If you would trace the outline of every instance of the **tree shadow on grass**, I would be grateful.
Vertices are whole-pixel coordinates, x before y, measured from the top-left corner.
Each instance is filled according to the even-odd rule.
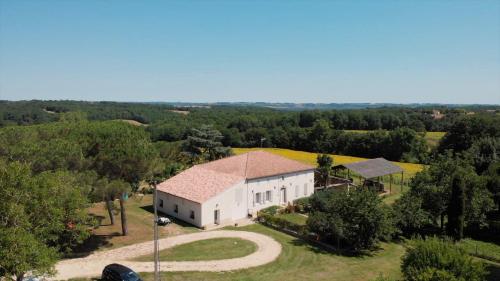
[[[71,259],[74,258],[79,258],[88,256],[96,250],[103,247],[109,247],[114,245],[108,241],[116,236],[121,236],[121,233],[117,232],[114,232],[110,234],[93,234],[86,240],[81,244],[74,248],[72,252],[65,255],[65,258]],[[96,221],[97,225],[93,228],[96,229],[102,226],[107,226],[111,224],[101,224],[105,217],[100,215],[90,214],[88,215],[92,216]]]
[[[340,249],[333,247],[326,247],[318,243],[311,241],[304,240],[299,238],[296,238],[291,241],[291,245],[305,247],[309,250],[317,254],[326,254],[342,256],[347,257],[355,257],[360,258],[373,256],[376,251],[382,250],[382,248],[378,247],[375,248],[370,251],[356,251],[349,249]]]
[[[160,216],[169,218],[171,222],[183,227],[195,227],[195,226],[184,221],[178,219],[172,216],[166,214],[160,211],[157,211],[158,215]],[[148,205],[146,206],[141,206],[140,208],[152,214],[154,214],[154,210],[153,205]]]
[[[118,232],[112,232],[114,233],[104,235],[102,234],[94,234],[89,237],[85,242],[78,246],[69,254],[65,258],[73,259],[74,258],[80,258],[85,257],[91,254],[98,249],[106,247],[111,247],[113,244],[108,241],[117,236],[122,236],[122,234]]]
[[[487,264],[486,265],[486,269],[488,272],[487,279],[485,280],[489,281],[493,281],[500,280],[500,264],[497,264],[489,263]]]

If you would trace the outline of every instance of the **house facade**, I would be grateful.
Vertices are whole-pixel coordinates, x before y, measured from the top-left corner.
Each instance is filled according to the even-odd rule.
[[[181,173],[158,185],[158,210],[172,216],[199,227],[208,227],[221,224],[230,224],[236,221],[256,214],[260,210],[275,205],[285,205],[297,199],[309,196],[314,192],[314,167],[263,151],[253,151],[245,154],[230,157],[193,167]]]

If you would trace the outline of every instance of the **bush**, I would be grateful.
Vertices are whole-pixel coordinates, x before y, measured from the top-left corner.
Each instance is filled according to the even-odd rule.
[[[267,208],[260,211],[258,215],[258,221],[264,224],[283,230],[293,231],[294,232],[301,236],[308,235],[309,231],[306,225],[302,225],[296,224],[287,220],[275,216],[277,210],[269,208]],[[274,215],[270,214],[269,211],[274,211]]]
[[[392,235],[394,230],[391,210],[383,203],[377,194],[364,188],[348,192],[342,191],[327,190],[314,194],[311,198],[311,207],[312,211],[309,216],[307,223],[311,231],[316,232],[323,240],[334,242],[338,245],[341,243],[355,250],[361,250],[370,249],[377,245],[379,240],[388,238]]]
[[[276,215],[281,207],[277,206],[273,206],[266,208],[259,211],[259,213],[263,213],[268,214],[272,216]]]
[[[470,256],[465,253],[465,251],[449,241],[439,239],[439,238],[432,237],[425,240],[419,239],[413,240],[411,245],[407,250],[402,262],[402,270],[406,281],[417,281],[460,280],[477,281],[484,280],[486,272],[482,264],[474,262]]]
[[[309,197],[305,197],[296,200],[293,202],[295,209],[296,212],[302,213],[306,213],[310,212],[311,207],[310,203],[310,199]]]

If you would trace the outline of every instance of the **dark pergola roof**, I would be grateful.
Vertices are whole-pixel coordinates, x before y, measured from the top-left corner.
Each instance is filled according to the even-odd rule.
[[[363,178],[368,179],[386,175],[398,173],[403,172],[402,168],[398,166],[383,158],[375,158],[377,159],[372,159],[364,161],[346,164],[340,165],[348,169],[353,171],[358,174]]]

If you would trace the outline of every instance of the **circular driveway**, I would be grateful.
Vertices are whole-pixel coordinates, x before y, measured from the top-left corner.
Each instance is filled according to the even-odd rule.
[[[238,258],[218,260],[200,261],[161,261],[161,271],[228,271],[260,266],[274,261],[281,254],[281,244],[268,236],[254,232],[240,231],[219,230],[194,233],[165,238],[159,240],[160,250],[195,241],[216,238],[239,238],[248,240],[253,242],[257,245],[257,249],[253,254]],[[153,253],[153,240],[148,242],[140,243],[115,249],[97,252],[83,258],[63,260],[57,263],[55,267],[57,272],[55,276],[50,279],[57,280],[64,280],[72,278],[89,277],[93,277],[100,276],[104,267],[109,264],[114,263],[119,263],[129,267],[138,272],[150,272],[154,271],[154,262],[145,262],[129,261],[133,258]]]

